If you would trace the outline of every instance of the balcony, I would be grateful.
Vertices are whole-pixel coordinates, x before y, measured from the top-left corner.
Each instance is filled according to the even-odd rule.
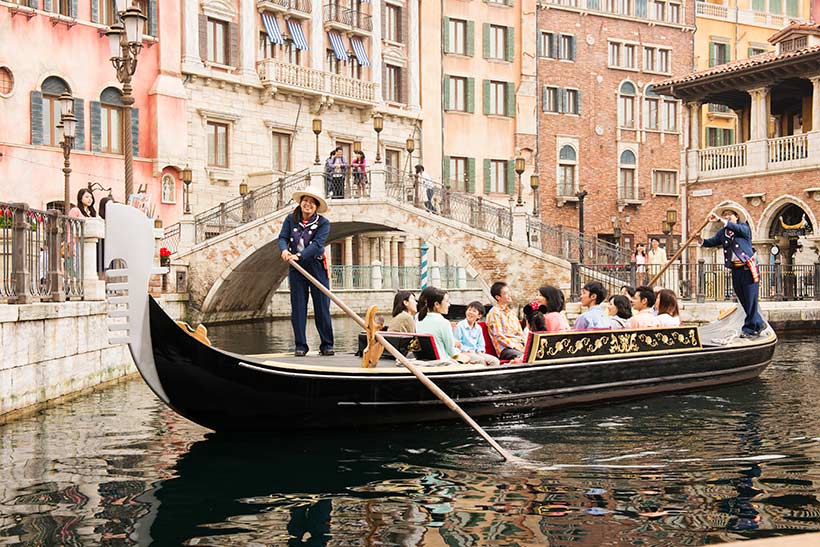
[[[732,6],[702,1],[696,1],[696,16],[727,21],[748,25],[769,28],[775,30],[780,30],[791,22],[807,23],[810,21],[796,17],[792,17],[787,15],[764,12],[760,12],[746,9],[738,9]]]
[[[689,179],[693,180],[698,177],[702,180],[723,178],[731,176],[745,176],[797,169],[815,168],[819,158],[815,150],[820,150],[820,132],[810,132],[808,133],[755,141],[750,141],[738,144],[689,151]]]
[[[619,184],[618,188],[617,205],[619,211],[623,211],[624,207],[631,206],[638,207],[642,205],[646,202],[646,193],[635,185],[627,185]]]
[[[294,92],[332,96],[338,100],[349,103],[369,106],[375,104],[377,100],[374,82],[359,80],[332,73],[270,59],[265,59],[256,64],[262,84],[274,92],[280,90],[288,90]]]
[[[372,30],[372,19],[371,15],[334,4],[329,4],[324,6],[324,25],[327,30],[333,29],[343,32],[349,32],[368,35]]]
[[[265,11],[276,12],[303,19],[310,18],[312,9],[311,0],[257,0],[257,11],[261,12]]]

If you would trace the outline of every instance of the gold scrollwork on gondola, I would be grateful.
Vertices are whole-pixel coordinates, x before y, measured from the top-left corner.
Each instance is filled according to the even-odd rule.
[[[601,356],[638,353],[651,353],[661,351],[693,349],[701,346],[696,328],[679,327],[681,328],[668,328],[657,331],[625,331],[564,333],[551,335],[547,334],[534,334],[534,344],[530,354],[529,362],[555,358],[575,358],[591,356]]]

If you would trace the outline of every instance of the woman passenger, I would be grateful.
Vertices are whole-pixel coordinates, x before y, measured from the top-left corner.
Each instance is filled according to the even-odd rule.
[[[545,325],[544,331],[548,332],[561,332],[570,330],[568,322],[562,312],[565,306],[564,294],[556,287],[547,285],[543,286],[538,289],[539,294],[536,298],[536,302],[547,307],[544,313]]]
[[[411,291],[398,291],[394,297],[392,313],[392,318],[387,330],[394,332],[403,332],[412,333],[416,332],[414,315],[417,313],[417,303],[415,297]]]
[[[661,289],[658,294],[658,312],[657,319],[661,327],[680,326],[681,322],[676,295],[671,289]]]
[[[618,294],[611,297],[608,303],[608,312],[610,317],[611,327],[614,330],[622,329],[626,328],[627,322],[632,316],[632,304],[629,298],[626,296]]]

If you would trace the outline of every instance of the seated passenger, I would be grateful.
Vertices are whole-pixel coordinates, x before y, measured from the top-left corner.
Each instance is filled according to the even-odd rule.
[[[417,333],[432,334],[440,359],[450,359],[458,353],[450,322],[442,316],[448,312],[450,303],[448,294],[444,291],[435,287],[429,286],[421,292],[418,303],[418,318],[415,328]]]
[[[620,294],[618,295],[614,295],[609,299],[608,310],[611,327],[613,330],[626,328],[627,323],[632,316],[632,302],[625,296]]]
[[[630,285],[623,285],[620,290],[620,294],[629,298],[630,299],[634,297],[636,290],[635,288]]]
[[[633,307],[638,313],[630,318],[627,324],[627,328],[631,329],[650,328],[658,327],[658,320],[653,312],[653,308],[655,301],[655,294],[651,287],[645,286],[641,286],[636,288],[636,293],[632,303]]]
[[[662,289],[658,294],[658,303],[657,308],[658,312],[657,319],[660,326],[681,326],[681,320],[679,314],[677,299],[675,293],[669,289]]]
[[[484,305],[477,301],[469,303],[465,312],[466,318],[458,323],[455,329],[454,334],[455,339],[461,344],[461,352],[458,359],[462,361],[466,358],[471,362],[479,362],[488,365],[498,365],[499,361],[496,357],[486,354],[486,348],[482,330],[478,323],[482,316],[484,311]]]
[[[412,333],[416,332],[414,315],[417,313],[417,302],[412,292],[406,291],[398,291],[394,297],[392,317],[387,330],[394,332],[405,332]]]
[[[546,332],[547,328],[545,314],[548,308],[544,305],[539,305],[538,301],[534,301],[525,306],[523,312],[525,317],[524,320],[526,324],[524,328],[524,333],[527,338],[530,332]]]
[[[582,289],[580,298],[582,306],[588,307],[588,310],[579,316],[575,321],[573,330],[584,330],[607,329],[611,328],[610,322],[602,305],[605,305],[606,289],[600,282],[593,281],[587,283]]]
[[[563,313],[565,300],[562,292],[555,287],[547,285],[538,289],[539,294],[536,298],[536,302],[546,307],[545,315],[545,332],[560,332],[570,330],[569,324]]]
[[[489,335],[497,354],[501,360],[517,360],[523,357],[526,340],[520,323],[517,316],[510,308],[512,301],[511,291],[505,282],[494,282],[491,288],[491,295],[494,299],[496,304],[487,315],[486,323]]]

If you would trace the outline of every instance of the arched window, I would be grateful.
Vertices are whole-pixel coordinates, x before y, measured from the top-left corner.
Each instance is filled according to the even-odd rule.
[[[59,138],[57,135],[57,126],[61,120],[61,109],[59,99],[60,95],[71,90],[67,83],[59,77],[52,76],[45,79],[41,87],[42,99],[42,114],[43,144],[50,146],[59,146]]]
[[[618,200],[639,200],[636,175],[636,155],[630,150],[625,150],[620,154],[619,167]]]
[[[567,144],[562,147],[559,152],[559,157],[557,178],[558,188],[558,196],[571,197],[575,195],[576,191],[577,159],[577,152],[573,146]]]
[[[162,203],[172,204],[176,203],[176,181],[173,175],[167,173],[162,176],[161,183],[161,199]]]
[[[619,91],[618,104],[618,126],[624,128],[635,128],[635,107],[636,91],[635,86],[630,82],[626,81],[621,84]]]
[[[645,129],[653,130],[657,130],[661,129],[659,122],[660,99],[658,94],[654,90],[653,85],[649,85],[645,88],[644,95],[644,101],[643,124]]]
[[[103,90],[100,96],[100,151],[109,153],[118,154],[123,153],[123,125],[122,121],[123,113],[123,105],[121,92],[116,88],[110,87]]]

